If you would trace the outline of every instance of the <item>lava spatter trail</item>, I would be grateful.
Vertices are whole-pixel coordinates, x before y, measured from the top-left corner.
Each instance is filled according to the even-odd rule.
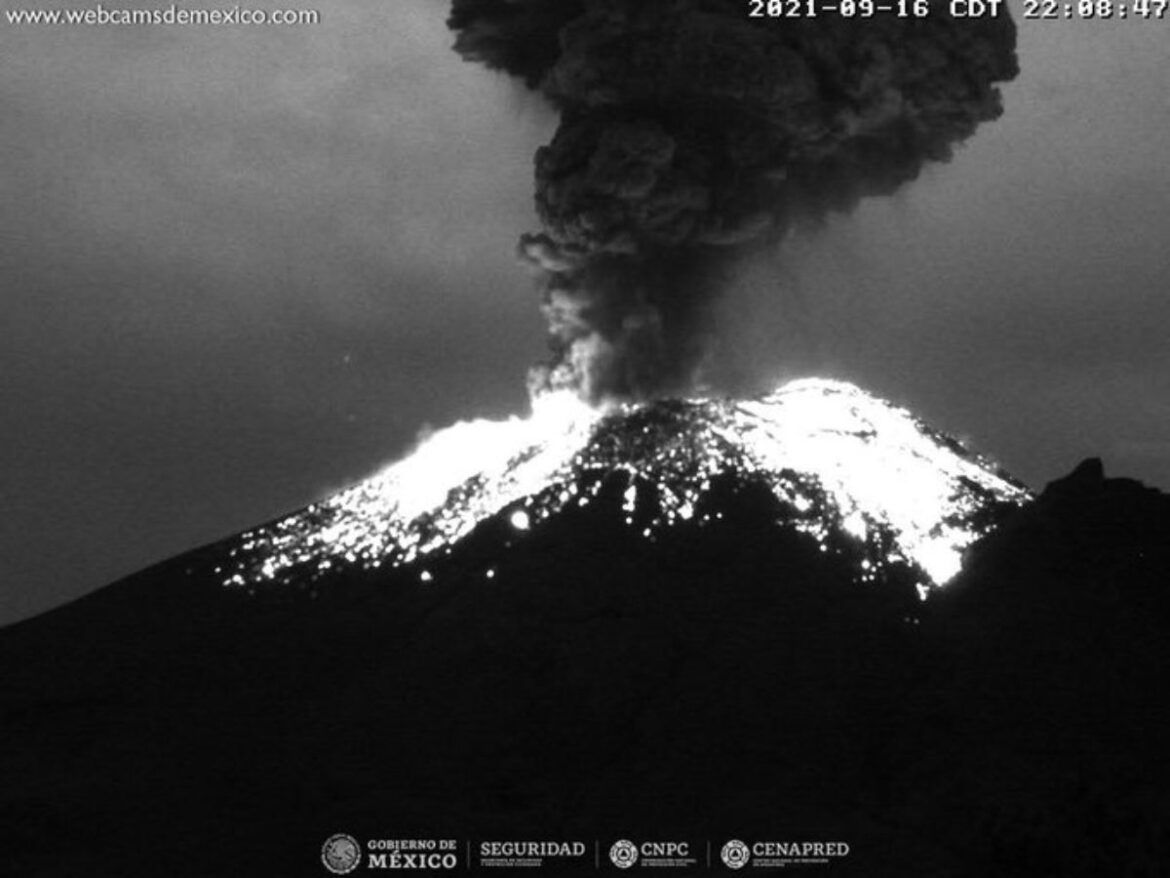
[[[625,524],[649,540],[662,530],[685,524],[700,526],[720,514],[710,501],[713,482],[723,478],[766,487],[778,502],[777,527],[793,528],[823,545],[842,538],[856,544],[857,579],[872,580],[893,564],[913,568],[922,592],[943,585],[959,571],[963,550],[992,527],[988,510],[1025,503],[1029,492],[985,461],[902,410],[845,382],[806,378],[754,400],[680,400],[626,405],[600,412],[565,394],[544,397],[528,418],[464,422],[434,433],[409,456],[369,479],[275,523],[243,534],[230,552],[231,564],[221,570],[225,585],[248,588],[305,577],[318,578],[343,567],[401,567],[453,549],[483,521],[502,515],[519,538],[570,506],[587,506],[597,499],[606,480],[619,475],[627,481],[620,509]]]

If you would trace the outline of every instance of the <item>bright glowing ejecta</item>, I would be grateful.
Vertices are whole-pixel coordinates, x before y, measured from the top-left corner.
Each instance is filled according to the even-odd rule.
[[[1023,503],[1029,494],[954,441],[929,429],[909,413],[845,383],[819,379],[792,382],[759,399],[667,401],[625,405],[605,412],[584,405],[568,392],[539,397],[530,417],[464,422],[434,433],[406,458],[364,482],[267,527],[245,534],[232,554],[236,563],[226,583],[239,587],[323,573],[339,566],[400,566],[452,548],[481,522],[503,513],[518,540],[570,504],[588,504],[599,494],[603,479],[614,474],[626,478],[621,515],[643,538],[684,523],[705,524],[697,512],[716,477],[727,475],[766,486],[788,512],[776,526],[794,528],[827,545],[831,534],[845,534],[858,545],[858,579],[873,581],[888,565],[906,563],[921,572],[924,587],[943,585],[960,570],[962,551],[987,529],[979,514],[993,503]]]

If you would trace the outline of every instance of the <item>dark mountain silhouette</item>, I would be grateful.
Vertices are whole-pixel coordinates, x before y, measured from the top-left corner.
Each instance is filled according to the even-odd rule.
[[[477,511],[472,526],[438,548],[400,553],[383,565],[355,548],[353,508],[319,504],[289,518],[155,566],[58,610],[0,631],[0,859],[14,875],[321,876],[320,845],[336,831],[362,838],[556,839],[677,838],[845,841],[850,856],[812,871],[872,876],[1159,875],[1167,864],[1170,793],[1166,696],[1170,497],[1127,479],[1108,479],[1094,460],[1030,498],[984,467],[985,483],[958,469],[942,525],[971,534],[961,574],[921,599],[926,568],[904,544],[906,532],[866,505],[862,540],[838,492],[811,476],[737,459],[733,431],[718,456],[700,435],[730,409],[680,403],[637,407],[599,420],[542,491],[492,495],[492,478],[472,479],[442,502]],[[674,494],[649,491],[653,476],[687,482],[687,447],[709,460],[688,515],[661,516]],[[917,425],[941,461],[977,462],[954,442]],[[851,434],[853,442],[882,442],[884,425],[917,423],[893,409],[894,419]],[[839,387],[818,389],[864,418],[877,411]],[[413,531],[422,547],[446,526],[433,510]],[[340,560],[329,564],[293,548],[327,552],[320,533],[332,533]],[[559,502],[570,474],[589,502]],[[534,458],[523,444],[496,477]],[[264,568],[262,554],[274,551],[288,562]]]

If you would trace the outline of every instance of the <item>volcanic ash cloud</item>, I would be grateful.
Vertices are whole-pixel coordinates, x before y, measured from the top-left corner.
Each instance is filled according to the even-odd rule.
[[[553,357],[531,376],[535,392],[569,387],[591,402],[648,398],[692,390],[712,347],[710,309],[733,263],[752,251],[776,242],[792,222],[851,209],[863,196],[887,194],[917,175],[926,161],[947,161],[954,146],[1002,111],[997,84],[1016,76],[1015,26],[1008,16],[953,19],[945,3],[933,2],[924,17],[898,18],[893,12],[849,19],[826,12],[815,18],[752,18],[744,0],[454,0],[449,22],[462,56],[518,77],[542,94],[560,115],[559,129],[535,159],[536,204],[544,229],[521,239],[519,253],[538,273]]]

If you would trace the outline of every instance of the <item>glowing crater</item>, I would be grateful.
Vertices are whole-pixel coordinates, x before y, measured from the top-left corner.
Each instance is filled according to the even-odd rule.
[[[518,539],[570,504],[589,504],[607,473],[624,473],[629,481],[621,502],[625,522],[649,539],[661,529],[696,520],[696,510],[717,476],[732,475],[765,484],[790,513],[780,525],[794,527],[825,544],[832,533],[845,534],[862,548],[857,578],[874,581],[886,565],[909,563],[922,573],[922,588],[943,585],[960,570],[962,551],[989,528],[984,512],[994,504],[1021,504],[1029,498],[1027,491],[954,441],[930,429],[907,412],[841,381],[809,379],[792,382],[759,399],[670,401],[624,406],[607,412],[590,409],[566,394],[543,397],[528,418],[463,422],[432,434],[410,455],[366,481],[271,525],[242,535],[224,582],[242,587],[322,573],[339,566],[399,566],[453,547],[482,521],[504,512]]]

